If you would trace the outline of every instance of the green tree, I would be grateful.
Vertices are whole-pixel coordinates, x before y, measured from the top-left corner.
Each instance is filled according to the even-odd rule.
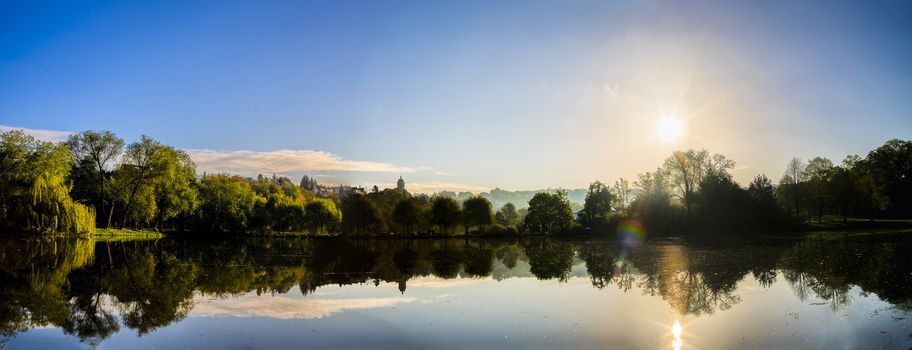
[[[431,224],[439,226],[445,234],[451,233],[449,230],[460,222],[461,212],[457,203],[454,199],[447,197],[439,196],[432,199],[432,205],[430,214],[431,218],[430,220]]]
[[[11,229],[43,233],[63,232],[76,233],[93,233],[95,226],[95,214],[91,208],[73,201],[69,194],[69,188],[66,184],[66,179],[71,168],[71,155],[66,146],[38,140],[17,130],[0,133],[0,226]]]
[[[317,189],[318,184],[315,178],[312,178],[306,175],[304,175],[301,180],[300,185],[300,187],[306,190],[313,191]]]
[[[492,224],[494,217],[491,202],[485,198],[480,196],[474,196],[463,202],[463,216],[466,233],[468,233],[469,227],[476,226],[483,232],[487,226]]]
[[[72,154],[78,173],[84,175],[76,178],[83,181],[74,181],[74,192],[80,192],[81,187],[85,189],[86,199],[91,200],[98,215],[103,215],[107,213],[106,209],[113,201],[107,190],[111,175],[119,156],[123,152],[124,141],[109,131],[86,131],[70,135],[66,144]],[[110,227],[110,222],[106,222],[106,227]]]
[[[573,213],[565,191],[558,190],[553,193],[544,192],[536,193],[529,202],[528,214],[525,218],[525,225],[535,232],[548,233],[548,234],[562,231],[570,227],[573,220]]]
[[[202,230],[215,232],[243,232],[247,231],[250,218],[253,216],[254,205],[262,199],[255,194],[247,180],[241,177],[220,174],[216,175],[205,175],[200,179],[198,187],[199,199],[199,206],[197,223]]]
[[[589,185],[586,195],[582,212],[583,212],[583,222],[588,225],[592,225],[599,220],[605,220],[608,216],[611,210],[612,196],[610,189],[606,185],[599,181],[595,181]]]
[[[122,204],[123,210],[121,227],[125,227],[130,219],[136,222],[147,222],[152,220],[155,212],[154,195],[149,194],[154,191],[152,187],[163,170],[161,153],[164,148],[160,143],[147,136],[143,135],[140,141],[131,143],[125,150],[123,162],[115,175],[120,186],[118,193],[118,199]],[[146,210],[137,210],[136,206]]]
[[[315,198],[308,203],[305,207],[305,221],[311,230],[318,234],[330,233],[330,230],[337,227],[342,221],[342,213],[332,201],[322,198]]]
[[[170,146],[163,146],[158,155],[159,159],[157,163],[160,168],[153,183],[157,211],[155,215],[155,228],[161,230],[168,220],[176,218],[186,219],[191,216],[198,206],[198,192],[194,184],[196,177],[196,167],[188,154],[181,150],[177,150]]]

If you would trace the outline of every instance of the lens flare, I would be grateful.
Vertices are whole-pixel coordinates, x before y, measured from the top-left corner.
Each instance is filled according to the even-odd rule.
[[[637,247],[642,241],[645,238],[646,232],[640,222],[634,219],[624,219],[618,226],[618,235],[621,245],[626,249],[631,249]]]

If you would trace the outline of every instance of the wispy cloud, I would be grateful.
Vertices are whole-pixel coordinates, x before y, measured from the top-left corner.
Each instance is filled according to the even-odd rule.
[[[0,132],[4,132],[12,130],[22,130],[26,134],[34,137],[40,140],[54,142],[65,141],[72,132],[66,131],[62,131],[39,129],[32,129],[20,127],[14,127],[10,126],[0,125]]]
[[[348,160],[330,152],[307,150],[279,150],[262,152],[254,151],[220,151],[204,149],[187,149],[186,151],[197,165],[199,170],[211,173],[218,173],[225,172],[235,174],[252,176],[257,174],[302,172],[309,171],[338,171],[361,172],[401,173],[410,173],[416,171],[413,169],[388,163],[368,161]]]

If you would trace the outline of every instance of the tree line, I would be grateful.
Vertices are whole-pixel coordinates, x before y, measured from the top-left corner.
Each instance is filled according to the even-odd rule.
[[[862,157],[853,155],[838,164],[820,156],[805,162],[797,158],[790,160],[777,184],[761,173],[745,188],[736,183],[729,172],[736,164],[722,155],[694,149],[675,152],[654,171],[638,175],[636,182],[620,179],[611,186],[595,180],[586,191],[582,210],[575,210],[564,189],[535,193],[521,208],[509,202],[496,209],[485,195],[450,196],[445,193],[416,195],[394,189],[359,191],[338,195],[318,193],[316,179],[305,176],[297,183],[285,177],[259,175],[255,178],[226,174],[199,174],[189,154],[145,136],[129,144],[109,131],[87,131],[72,135],[63,143],[43,142],[16,130],[0,134],[0,226],[7,231],[92,233],[95,227],[233,233],[301,233],[317,235],[359,235],[378,234],[423,235],[483,234],[494,235],[612,232],[617,223],[629,217],[640,221],[652,231],[670,233],[727,233],[822,221],[825,216],[879,218],[912,218],[912,141],[891,140]]]

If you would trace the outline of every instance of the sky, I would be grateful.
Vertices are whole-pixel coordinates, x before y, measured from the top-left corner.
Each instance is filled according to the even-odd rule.
[[[412,191],[579,188],[596,179],[608,183],[656,169],[675,149],[697,148],[723,154],[736,162],[733,177],[743,184],[761,172],[778,181],[789,158],[823,156],[839,161],[849,154],[863,155],[892,138],[912,139],[912,2],[771,1],[735,2],[412,1],[0,1],[0,130],[20,127],[47,139],[61,139],[71,132],[109,129],[131,143],[144,134],[190,153],[201,172],[272,173],[298,178],[307,172],[322,182],[392,187],[401,174]],[[667,117],[681,122],[681,136],[666,141],[656,133],[656,124]]]

